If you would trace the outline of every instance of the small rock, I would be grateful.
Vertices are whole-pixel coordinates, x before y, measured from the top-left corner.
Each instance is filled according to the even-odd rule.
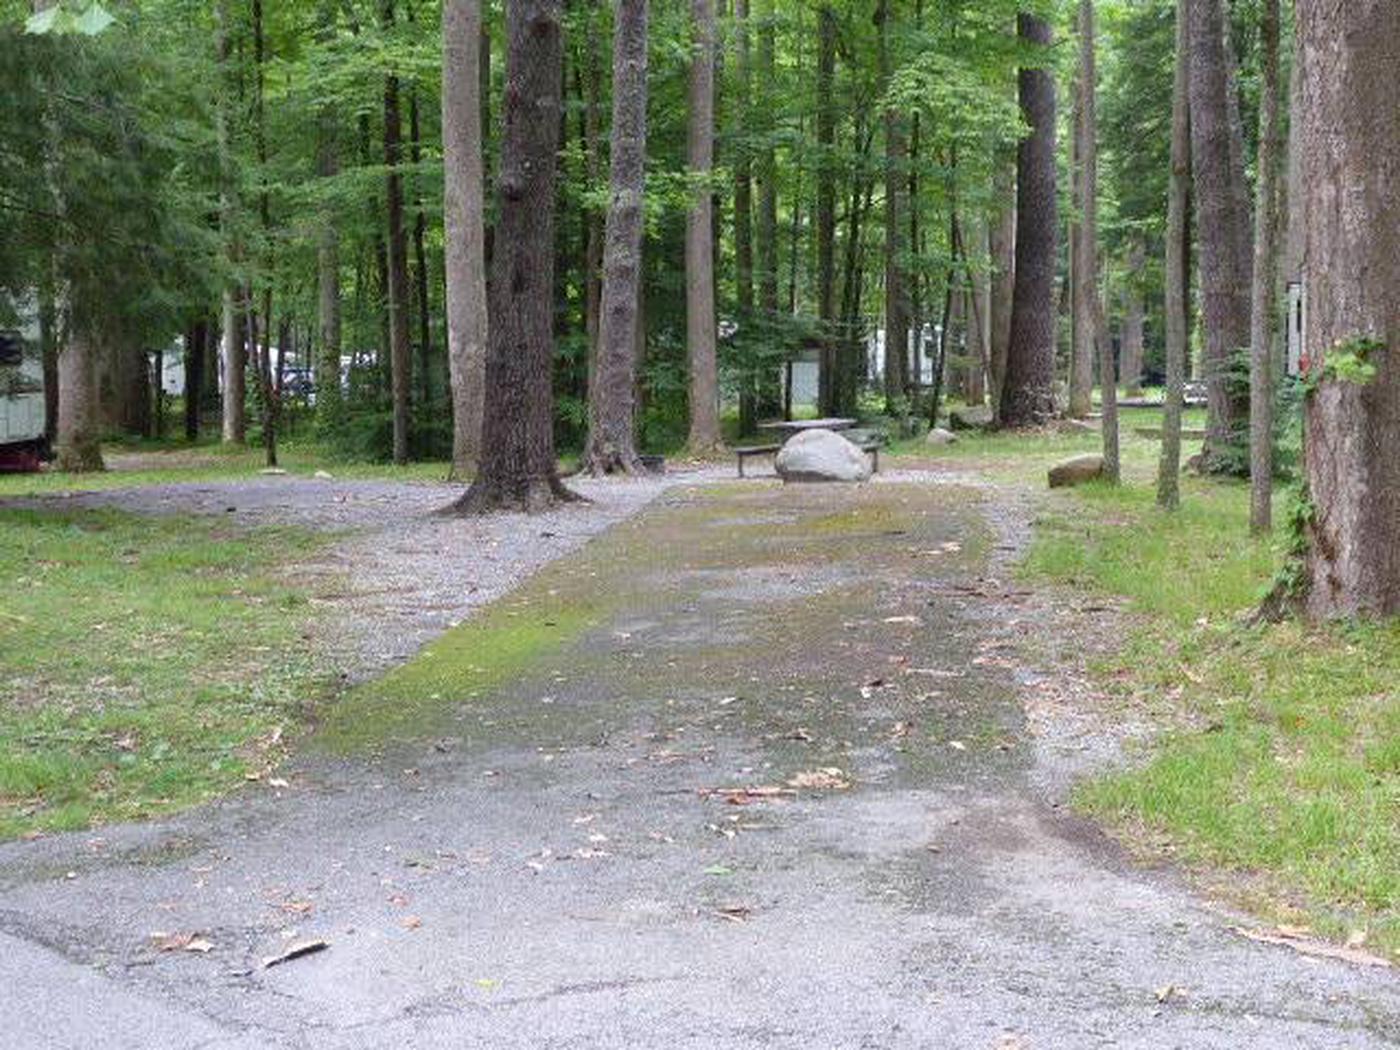
[[[925,437],[926,444],[938,446],[954,444],[959,440],[956,434],[947,429],[941,428],[932,428]]]
[[[833,481],[856,482],[869,480],[871,473],[871,465],[868,457],[860,448],[837,433],[826,429],[815,429],[802,432],[790,439],[779,452],[776,458],[776,471],[786,482],[799,481]]]
[[[1049,488],[1071,487],[1097,478],[1102,475],[1104,464],[1102,454],[1085,454],[1068,459],[1056,465],[1048,471]]]
[[[312,476],[317,479],[328,480],[333,480],[333,475],[327,471],[323,470],[316,470]]]

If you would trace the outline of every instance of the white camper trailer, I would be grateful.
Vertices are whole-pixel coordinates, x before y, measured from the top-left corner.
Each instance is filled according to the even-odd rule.
[[[0,471],[38,470],[45,447],[46,414],[43,367],[37,348],[18,330],[0,330]]]

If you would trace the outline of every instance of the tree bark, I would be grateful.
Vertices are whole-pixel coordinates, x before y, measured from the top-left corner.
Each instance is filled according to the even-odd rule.
[[[883,112],[885,156],[884,176],[885,190],[884,226],[884,311],[885,333],[884,391],[886,413],[893,415],[906,412],[906,387],[908,379],[908,305],[903,268],[905,236],[902,214],[906,187],[905,158],[906,147],[902,121],[894,107],[886,106]],[[881,93],[889,91],[892,68],[890,39],[891,0],[879,0],[875,16],[878,29],[878,69]]]
[[[1056,89],[1052,73],[1046,68],[1026,67],[1018,73],[1021,111],[1031,130],[1018,149],[1017,219],[1012,317],[1000,412],[1001,425],[1015,428],[1040,424],[1055,415],[1054,384],[1055,330],[1054,293],[1057,227],[1055,132]],[[1018,31],[1023,41],[1047,51],[1054,37],[1049,23],[1032,15],[1018,15]]]
[[[221,296],[222,367],[223,371],[222,420],[222,439],[225,444],[243,444],[246,438],[246,359],[234,289],[226,286]],[[238,254],[234,231],[230,135],[229,131],[228,66],[231,52],[227,24],[227,2],[221,2],[215,5],[215,44],[219,85],[214,108],[216,142],[220,183],[219,212],[221,229],[230,263],[237,264]]]
[[[1192,140],[1189,90],[1191,61],[1189,0],[1178,0],[1176,18],[1176,46],[1171,135],[1171,156],[1165,254],[1165,295],[1166,385],[1162,443],[1158,477],[1157,504],[1166,510],[1175,510],[1179,505],[1179,484],[1184,380],[1190,328],[1190,203],[1192,159]]]
[[[1261,90],[1255,238],[1251,306],[1250,435],[1251,529],[1256,535],[1269,532],[1272,527],[1273,438],[1273,335],[1276,313],[1279,254],[1279,187],[1282,157],[1282,142],[1279,107],[1280,77],[1279,70],[1280,0],[1264,0],[1260,28]]]
[[[187,441],[194,442],[199,438],[201,419],[201,397],[204,387],[205,352],[208,344],[208,322],[202,319],[194,323],[186,334],[184,361],[184,386],[185,390],[184,419],[184,433]]]
[[[561,500],[576,499],[559,481],[554,449],[552,384],[555,173],[562,104],[561,0],[515,0],[507,9],[507,76],[498,186],[498,234],[494,248],[490,336],[486,367],[486,399],[479,472],[468,490],[449,510],[459,513],[483,513],[499,510],[543,511]]]
[[[1014,287],[1016,215],[1015,206],[1015,166],[1008,162],[998,166],[994,189],[999,211],[989,230],[989,252],[992,269],[989,308],[990,334],[989,339],[988,376],[993,410],[999,419],[1000,407],[1010,334]]]
[[[1071,193],[1076,213],[1068,228],[1070,257],[1068,270],[1072,321],[1067,417],[1084,420],[1091,413],[1095,366],[1094,300],[1098,292],[1093,280],[1098,246],[1085,231],[1089,221],[1086,215],[1086,135],[1094,134],[1086,125],[1085,36],[1084,5],[1079,3],[1077,30],[1080,40],[1080,66],[1074,79],[1070,169]]]
[[[385,175],[387,291],[393,434],[392,454],[395,465],[407,464],[409,456],[410,400],[412,363],[409,330],[408,248],[404,219],[404,199],[401,170],[402,154],[399,78],[392,70],[385,77],[383,96],[383,136]],[[394,0],[384,0],[381,10],[385,28],[392,26],[394,18]]]
[[[1305,284],[1307,315],[1304,349],[1315,388],[1306,401],[1305,465],[1313,512],[1308,528],[1306,610],[1312,618],[1389,617],[1400,613],[1400,455],[1400,268],[1400,108],[1394,104],[1395,42],[1400,39],[1400,6],[1388,0],[1348,0],[1347,4],[1302,0],[1297,4],[1298,40],[1304,55],[1300,136],[1304,206],[1308,215]],[[1334,370],[1342,363],[1371,365],[1374,374],[1348,377]]]
[[[635,447],[635,382],[638,360],[638,324],[642,249],[647,102],[648,0],[618,0],[615,17],[613,51],[613,107],[611,141],[611,194],[604,239],[602,302],[595,373],[589,387],[589,434],[582,468],[595,475],[616,472],[634,474],[641,468]]]
[[[1133,240],[1128,256],[1128,273],[1124,282],[1122,303],[1123,315],[1121,334],[1120,377],[1128,397],[1140,397],[1142,392],[1142,379],[1144,352],[1145,318],[1141,286],[1141,277],[1145,262],[1145,250],[1140,240]]]
[[[756,359],[761,352],[760,337],[755,325],[754,251],[753,234],[753,167],[750,146],[747,138],[752,110],[752,73],[750,59],[749,0],[734,0],[734,9],[737,95],[732,123],[736,142],[733,159],[734,191],[733,211],[736,303],[741,344],[744,349],[740,387],[739,431],[742,436],[754,433],[757,421],[759,372]]]
[[[443,66],[442,111],[444,162],[444,206],[448,356],[453,412],[453,478],[463,481],[473,473],[480,454],[487,333],[483,164],[482,34],[480,0],[446,0],[443,11]]]
[[[584,16],[586,20],[582,76],[584,81],[583,134],[587,188],[591,192],[600,188],[603,182],[601,139],[601,86],[602,79],[598,20],[602,16],[597,0],[591,0]],[[604,214],[590,202],[585,208],[585,242],[584,263],[585,325],[591,373],[598,347],[604,243]]]
[[[691,203],[687,218],[685,252],[687,315],[687,341],[690,371],[689,394],[690,424],[688,446],[693,454],[705,454],[720,448],[713,247],[713,200],[709,180],[713,164],[715,20],[714,0],[691,0],[692,54],[689,77],[688,166],[692,180]]]
[[[816,87],[816,105],[817,175],[815,225],[817,261],[817,308],[821,346],[819,372],[819,412],[824,415],[835,413],[834,392],[839,386],[837,378],[838,344],[841,337],[835,330],[835,258],[836,194],[835,139],[836,117],[834,87],[838,29],[835,13],[829,4],[823,4],[818,13],[819,33]]]
[[[1080,52],[1080,105],[1078,115],[1081,168],[1079,181],[1081,218],[1079,230],[1080,290],[1079,314],[1087,328],[1079,342],[1086,353],[1097,359],[1102,408],[1103,478],[1116,485],[1120,477],[1116,365],[1104,318],[1103,300],[1099,286],[1100,266],[1097,236],[1097,103],[1096,44],[1094,0],[1080,0],[1079,15]]]
[[[323,425],[338,419],[342,403],[340,362],[342,323],[340,277],[339,230],[335,207],[328,206],[320,217],[321,226],[317,246],[318,304],[319,336],[315,370],[316,414]],[[318,115],[318,175],[325,180],[333,179],[339,172],[339,159],[335,113],[328,105]],[[335,4],[322,3],[320,31],[324,40],[329,40],[335,29]]]
[[[414,294],[417,300],[418,342],[418,400],[422,411],[428,411],[432,396],[432,356],[430,282],[426,244],[427,221],[420,185],[422,176],[414,176],[414,220],[412,237],[414,258]],[[418,100],[418,90],[416,82],[411,89],[409,98],[410,126],[410,158],[416,170],[421,163],[422,154]]]
[[[1228,374],[1232,356],[1249,345],[1251,274],[1248,196],[1229,98],[1233,88],[1227,54],[1222,0],[1190,0],[1190,98],[1193,172],[1201,258],[1201,282],[1205,343],[1203,364],[1208,393],[1207,435],[1200,465],[1208,473],[1239,469],[1238,448],[1242,441],[1249,409],[1247,396],[1232,392]]]

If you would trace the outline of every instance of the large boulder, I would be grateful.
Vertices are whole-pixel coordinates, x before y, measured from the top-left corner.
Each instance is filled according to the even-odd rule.
[[[984,406],[969,406],[960,408],[949,411],[949,426],[952,431],[985,429],[993,424],[993,414],[991,408]]]
[[[1085,454],[1065,460],[1051,468],[1048,475],[1050,488],[1071,487],[1100,477],[1103,473],[1104,463],[1102,455],[1096,454]]]
[[[859,482],[868,480],[871,475],[871,466],[867,455],[858,447],[836,432],[823,429],[814,429],[801,432],[787,441],[776,457],[776,471],[786,482],[801,481],[824,481]]]

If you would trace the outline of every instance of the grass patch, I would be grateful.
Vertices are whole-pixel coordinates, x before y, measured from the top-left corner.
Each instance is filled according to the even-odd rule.
[[[523,595],[493,603],[423,648],[410,661],[345,693],[328,711],[320,733],[320,742],[333,751],[344,753],[397,740],[420,738],[446,729],[455,710],[535,665],[539,659],[576,639],[601,619],[601,607],[584,600],[571,600],[529,586]]]
[[[49,470],[33,474],[0,475],[0,497],[18,497],[68,491],[97,491],[146,485],[243,480],[255,475],[266,465],[262,448],[205,443],[147,442],[138,444],[114,443],[103,446],[109,469],[103,472],[78,474]],[[400,467],[385,463],[349,462],[334,457],[324,446],[311,440],[279,444],[279,465],[291,474],[308,475],[323,469],[339,480],[372,479],[405,481],[442,482],[447,478],[450,466],[446,461],[416,462]]]
[[[325,538],[288,528],[234,529],[220,520],[191,517],[141,517],[109,510],[64,511],[0,509],[0,725],[0,837],[148,816],[215,795],[277,759],[282,734],[300,725],[317,683],[305,634],[312,613],[304,593],[277,570],[316,549]]]
[[[1311,628],[1295,623],[1250,627],[1235,614],[1255,603],[1280,558],[1275,545],[1248,539],[1248,491],[1244,485],[1183,479],[1183,508],[1175,516],[1160,513],[1145,489],[1091,486],[1078,490],[1042,522],[1024,568],[1032,575],[1126,597],[1142,617],[1118,656],[1099,670],[1112,688],[1130,691],[1161,712],[1169,729],[1153,744],[1142,765],[1081,785],[1076,802],[1142,848],[1155,847],[1190,865],[1224,869],[1246,877],[1229,880],[1243,900],[1275,919],[1310,923],[1321,935],[1344,936],[1360,929],[1373,949],[1400,958],[1400,624]]]

